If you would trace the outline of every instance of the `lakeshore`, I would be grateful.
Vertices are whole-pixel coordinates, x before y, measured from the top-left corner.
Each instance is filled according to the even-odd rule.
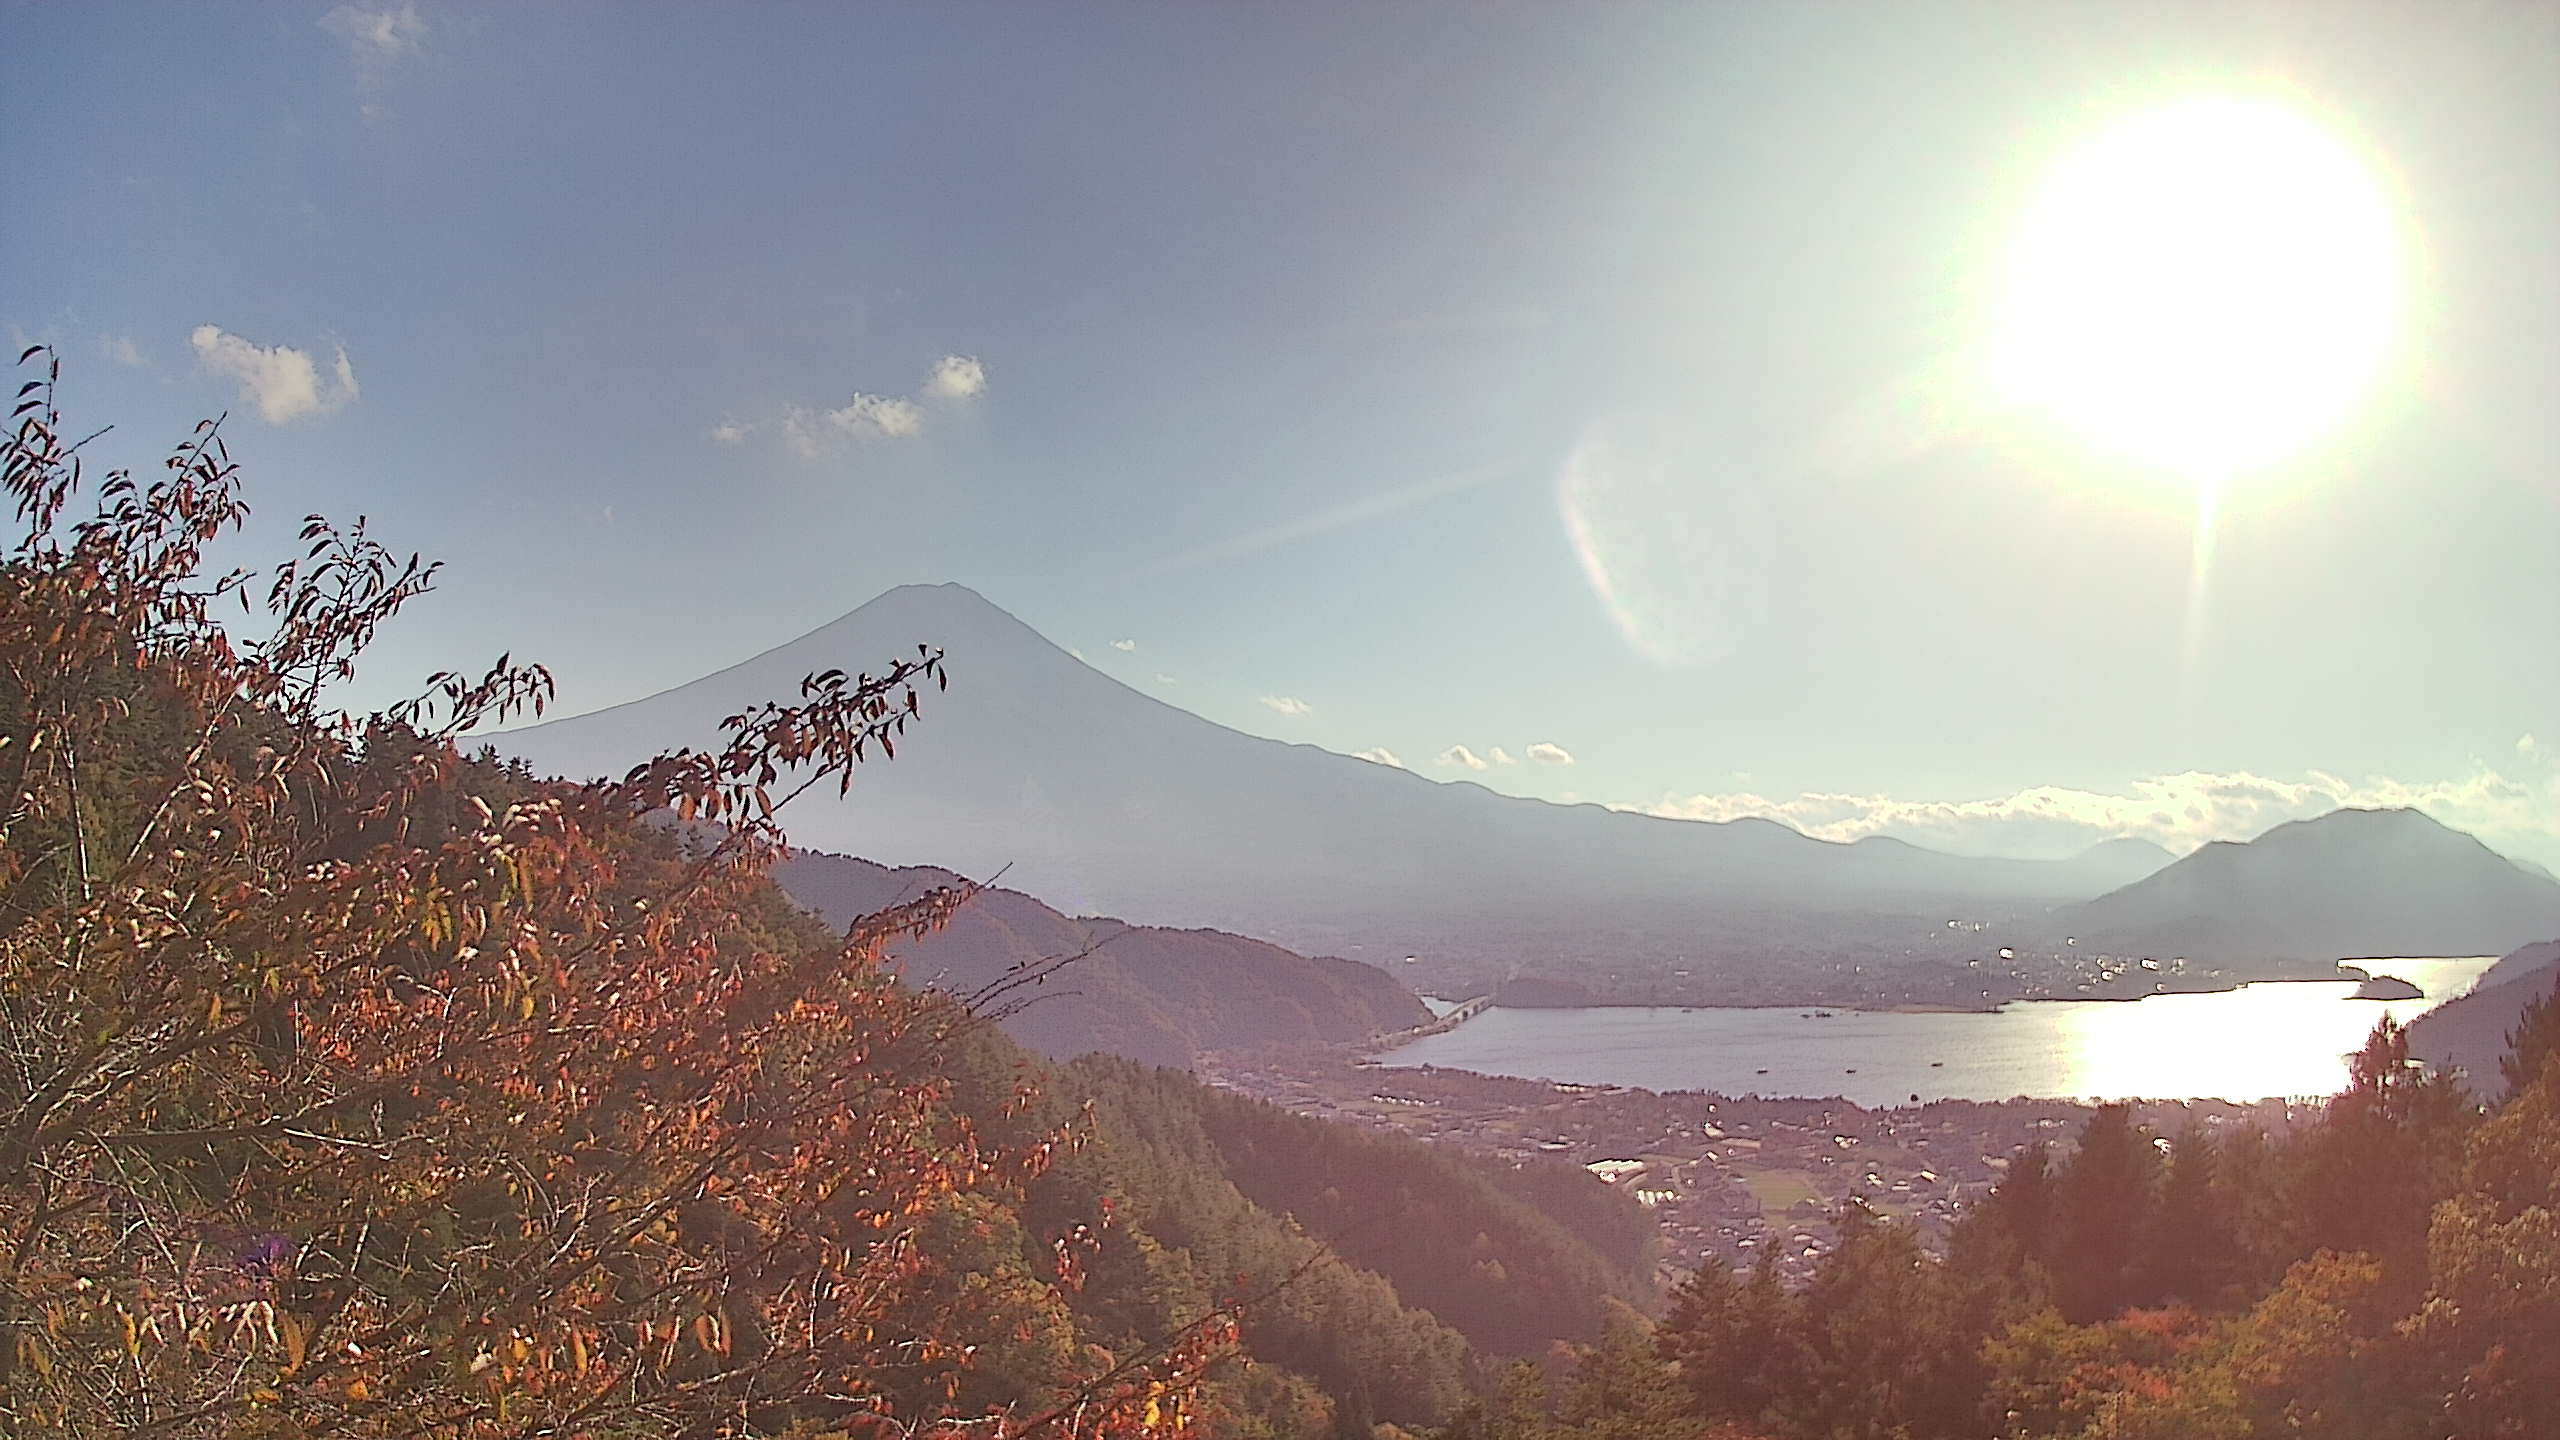
[[[2016,1000],[1990,1012],[1920,1005],[1868,1010],[1839,1007],[1488,1007],[1455,1024],[1443,1019],[1375,1056],[1382,1069],[1433,1067],[1556,1082],[1743,1095],[1844,1098],[1863,1105],[2040,1098],[2216,1098],[2240,1102],[2331,1093],[2345,1080],[2345,1057],[2382,1015],[2404,1022],[2466,991],[2493,960],[2473,958],[2367,960],[2362,968],[2409,980],[2424,993],[2408,1000],[2356,999],[2359,979],[2263,981],[2216,990],[2161,993],[2137,1000]]]

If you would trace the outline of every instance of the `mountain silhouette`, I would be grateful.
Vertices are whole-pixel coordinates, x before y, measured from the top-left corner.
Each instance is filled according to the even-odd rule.
[[[1377,968],[1339,959],[1307,957],[1255,940],[1211,930],[1134,927],[1106,917],[1072,919],[1018,891],[990,886],[978,892],[937,932],[892,944],[887,958],[911,980],[965,998],[1017,976],[1049,972],[1002,995],[1002,1028],[1029,1047],[1061,1059],[1099,1050],[1154,1065],[1190,1068],[1201,1052],[1361,1041],[1425,1023],[1431,1014],[1411,992]],[[838,926],[938,887],[959,883],[951,872],[927,868],[894,869],[845,856],[799,851],[777,867],[773,878],[794,898]]]
[[[646,699],[493,737],[495,745],[545,771],[579,778],[618,773],[664,747],[714,741],[721,718],[767,699],[789,697],[813,670],[877,668],[927,642],[945,650],[951,681],[899,745],[896,759],[863,766],[848,797],[812,793],[783,814],[796,844],[901,865],[931,865],[1003,881],[1069,913],[1121,915],[1136,923],[1235,930],[1299,950],[1390,964],[1418,984],[1486,989],[1524,968],[1580,974],[1622,994],[1645,978],[1677,974],[1755,981],[1719,993],[1784,1000],[1809,965],[1871,976],[1882,966],[1980,942],[1947,922],[1966,917],[2040,927],[2050,912],[2134,882],[2166,860],[2158,848],[2113,841],[2067,861],[1952,856],[1893,839],[1823,842],[1766,818],[1703,823],[1506,796],[1465,781],[1443,782],[1322,749],[1249,736],[1145,695],[1088,666],[967,587],[948,584],[894,588],[834,622],[742,663]]]
[[[2346,957],[2498,954],[2560,931],[2560,884],[2517,865],[2471,837],[2411,809],[2346,809],[2276,827],[2250,842],[2215,842],[2139,881],[2059,914],[2087,943],[2155,955],[2248,954],[2273,959],[2323,961]]]
[[[2560,939],[2527,946],[2506,955],[2480,977],[2473,990],[2417,1017],[2408,1028],[2410,1052],[2440,1069],[2462,1071],[2472,1092],[2486,1099],[2498,1099],[2506,1089],[2499,1062],[2508,1052],[2507,1037],[2516,1029],[2530,1003],[2552,995],[2560,982]]]

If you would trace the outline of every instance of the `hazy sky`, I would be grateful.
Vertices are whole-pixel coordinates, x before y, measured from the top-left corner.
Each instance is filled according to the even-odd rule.
[[[442,591],[386,642],[369,684],[512,650],[553,664],[568,713],[666,688],[821,624],[896,582],[959,579],[1129,683],[1228,724],[1522,792],[1718,815],[1775,812],[1829,836],[1883,828],[1957,848],[2049,853],[2126,829],[2182,846],[2350,801],[2414,801],[2517,852],[2560,865],[2560,10],[2547,6],[1409,6],[470,7],[7,5],[0,110],[18,178],[0,244],[0,327],[62,348],[72,421],[116,422],[105,456],[148,460],[196,416],[228,407],[266,539],[320,509],[450,561]],[[2276,97],[2357,159],[2406,243],[2406,284],[2382,373],[2318,443],[2226,485],[2205,585],[2192,586],[2195,487],[2008,422],[1974,381],[2023,218],[2050,168],[2129,115],[2212,96]],[[2298,335],[2268,371],[2317,365]]]

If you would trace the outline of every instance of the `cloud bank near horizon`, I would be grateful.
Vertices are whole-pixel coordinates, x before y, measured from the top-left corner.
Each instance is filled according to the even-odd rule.
[[[2345,808],[2414,808],[2509,855],[2560,866],[2560,767],[2544,765],[2519,778],[2480,766],[2464,779],[2413,783],[2379,776],[2357,781],[2315,769],[2294,781],[2244,772],[2189,772],[2138,779],[2117,793],[2050,785],[2029,787],[2008,795],[1964,801],[1915,801],[1878,793],[1811,792],[1784,799],[1748,791],[1674,796],[1611,808],[1692,820],[1776,819],[1819,839],[1846,841],[1884,834],[1954,853],[2059,858],[2124,835],[2149,840],[2181,854],[2215,840],[2248,840],[2282,823]],[[2530,767],[2537,747],[2519,747]]]

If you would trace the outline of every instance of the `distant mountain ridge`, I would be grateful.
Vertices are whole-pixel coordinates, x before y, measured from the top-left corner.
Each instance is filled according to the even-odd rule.
[[[2254,953],[2273,959],[2315,961],[2368,956],[2499,953],[2560,931],[2560,886],[2416,810],[2346,810],[2277,826],[2253,841],[2212,843],[2152,875],[2058,915],[2082,937],[2112,949],[2153,954]]]
[[[1770,1003],[1860,992],[1891,966],[1932,963],[1960,989],[1966,963],[1985,954],[1984,931],[2062,939],[2053,912],[2136,885],[2168,860],[2143,842],[2106,842],[2069,861],[1954,856],[1882,836],[1848,844],[1817,840],[1772,820],[1690,821],[1516,797],[1229,729],[1132,689],[1073,657],[970,589],[939,584],[895,588],[829,625],[710,676],[635,702],[492,737],[496,746],[546,772],[583,776],[618,772],[664,747],[713,740],[720,719],[766,698],[790,696],[813,670],[876,667],[926,641],[945,649],[952,679],[890,761],[863,766],[849,798],[810,797],[784,815],[796,842],[816,849],[995,875],[1068,911],[1249,933],[1306,954],[1335,954],[1398,967],[1399,977],[1478,994],[1521,972],[1572,973],[1615,995],[1658,995],[1681,976],[1678,1002]]]
[[[890,959],[911,981],[966,996],[1023,969],[1078,956],[1045,981],[1006,996],[1021,1007],[1000,1023],[1017,1042],[1059,1059],[1100,1051],[1156,1066],[1191,1068],[1202,1051],[1355,1042],[1427,1022],[1431,1014],[1411,992],[1378,969],[1345,960],[1307,957],[1255,940],[1210,930],[1168,930],[1094,918],[1072,919],[1019,891],[990,887],[973,896],[937,933],[891,947]],[[894,869],[851,857],[801,851],[777,866],[773,878],[793,898],[838,926],[961,878],[930,868]]]

